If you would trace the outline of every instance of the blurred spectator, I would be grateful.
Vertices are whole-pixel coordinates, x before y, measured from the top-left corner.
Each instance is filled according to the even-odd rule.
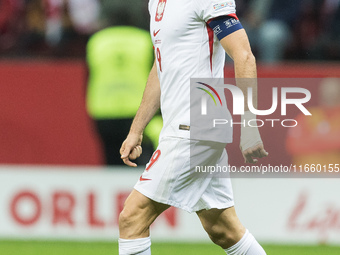
[[[147,79],[153,60],[152,42],[149,33],[144,30],[131,26],[133,14],[129,8],[116,8],[118,20],[114,20],[114,24],[122,26],[109,27],[94,34],[90,39],[87,46],[87,60],[89,68],[89,74],[87,98],[87,106],[90,116],[95,120],[98,132],[102,140],[106,158],[107,165],[119,165],[124,163],[120,157],[120,148],[127,135],[134,116],[139,106]],[[142,157],[135,161],[139,164],[146,164],[151,156],[154,149],[152,142],[157,146],[159,133],[162,125],[157,119],[153,119],[145,131],[146,136],[144,140]]]
[[[63,33],[63,23],[65,23],[65,16],[68,15],[68,20],[76,32],[83,34],[91,34],[99,29],[99,20],[100,4],[98,0],[44,0],[46,12],[46,38],[48,43],[53,46],[57,45],[60,41]]]
[[[257,57],[260,61],[270,63],[277,62],[283,59],[285,51],[292,38],[292,29],[298,19],[303,0],[248,0],[247,3],[248,8],[242,20],[243,25],[247,31],[251,44],[257,53]]]
[[[75,42],[76,40],[84,50],[88,37],[100,28],[99,20],[100,8],[100,4],[99,0],[43,0],[46,17],[46,27],[45,36],[47,44],[52,48],[57,49],[57,55],[70,55],[75,49],[75,51],[79,50],[79,45],[71,48],[67,44],[74,39]]]
[[[103,26],[114,26],[122,24],[122,20],[126,20],[128,17],[128,21],[131,26],[138,27],[149,31],[149,21],[148,4],[148,0],[123,0],[125,1],[117,0],[101,0],[102,8],[101,17]],[[123,15],[127,12],[120,12],[120,10],[128,9],[133,15],[127,17]]]
[[[321,60],[325,58],[332,60],[340,60],[340,0],[324,0],[320,13],[320,21],[318,25],[318,29],[319,33],[316,38],[315,37],[308,50],[311,50],[309,58],[312,59]]]
[[[100,26],[99,22],[101,5],[99,0],[68,0],[68,10],[72,24],[74,28],[78,33],[90,35],[99,30]]]
[[[45,34],[46,40],[49,45],[53,47],[57,46],[60,42],[61,41],[64,28],[63,27],[63,4],[64,4],[63,0],[45,0],[44,3],[46,19],[46,30]]]
[[[100,29],[100,11],[101,9],[100,0],[0,0],[0,53],[11,55],[15,54],[20,55],[29,55],[44,56],[48,55],[65,57],[76,56],[84,57],[86,44],[89,36]]]
[[[298,126],[290,130],[287,139],[287,150],[293,157],[293,163],[297,165],[312,164],[321,164],[322,166],[332,164],[340,164],[340,78],[327,78],[321,81],[319,96],[319,106],[311,109],[312,116],[299,115],[297,118]]]
[[[21,32],[23,28],[23,20],[24,0],[0,0],[0,52],[13,48],[17,42]]]
[[[43,6],[41,0],[27,0],[25,7],[25,31],[20,38],[20,43],[19,41],[18,47],[21,52],[28,54],[33,54],[36,52],[42,52],[46,50],[46,47],[44,39],[45,27],[45,18]]]
[[[148,30],[149,25],[148,0],[18,0],[0,0],[0,54],[9,56],[16,55],[72,57],[84,57],[86,45],[89,36],[104,27],[118,25],[124,14],[116,10],[127,7],[133,14],[130,23],[134,26]],[[260,62],[274,63],[286,59],[293,59],[340,60],[340,0],[237,0],[238,15],[247,31],[256,56]]]

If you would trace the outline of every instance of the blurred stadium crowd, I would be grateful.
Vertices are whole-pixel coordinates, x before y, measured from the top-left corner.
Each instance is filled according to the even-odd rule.
[[[108,26],[117,25],[132,25],[147,29],[148,23],[148,18],[147,1],[141,0],[73,0],[0,0],[0,54],[7,56],[33,56],[42,57],[46,56],[59,57],[84,57],[86,44],[89,37],[94,33]]]
[[[120,25],[132,25],[143,28],[148,30],[148,19],[147,0],[0,0],[0,55],[8,57],[24,57],[29,56],[46,57],[84,57],[87,40],[93,33],[107,26]],[[283,60],[340,60],[340,0],[236,0],[238,15],[247,31],[255,54],[259,60],[269,63],[277,62]]]

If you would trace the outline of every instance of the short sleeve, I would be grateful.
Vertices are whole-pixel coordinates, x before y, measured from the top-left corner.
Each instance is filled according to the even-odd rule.
[[[196,12],[198,17],[206,22],[207,22],[211,19],[222,16],[224,16],[237,13],[236,12],[236,7],[235,0],[196,0],[192,1],[196,4]]]

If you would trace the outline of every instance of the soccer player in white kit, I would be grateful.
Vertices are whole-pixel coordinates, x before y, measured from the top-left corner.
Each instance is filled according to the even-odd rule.
[[[136,185],[126,201],[119,218],[119,255],[135,254],[146,255],[151,254],[151,244],[149,228],[153,221],[171,205],[197,214],[204,228],[213,242],[221,247],[230,255],[261,255],[266,253],[251,234],[240,222],[235,211],[231,183],[229,178],[192,178],[189,159],[194,156],[199,159],[201,165],[228,165],[228,159],[223,142],[231,142],[231,132],[219,142],[203,141],[190,139],[190,78],[222,78],[226,52],[234,60],[236,78],[250,78],[253,82],[257,77],[255,59],[251,51],[247,36],[236,15],[234,0],[149,0],[149,9],[151,20],[150,29],[156,56],[154,65],[150,73],[141,104],[132,124],[130,131],[120,150],[124,163],[130,166],[137,166],[132,161],[142,153],[141,145],[143,130],[160,106],[164,123],[158,147]],[[257,159],[268,155],[264,148],[258,129],[241,126],[241,149],[246,163],[256,163]],[[256,91],[256,82],[243,83],[237,84],[244,93],[250,85]],[[247,110],[242,120],[254,117]],[[196,155],[190,155],[190,147],[195,147]],[[258,96],[254,96],[255,107]]]

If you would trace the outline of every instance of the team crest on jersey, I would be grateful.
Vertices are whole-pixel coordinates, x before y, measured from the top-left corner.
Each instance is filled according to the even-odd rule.
[[[226,2],[221,3],[217,4],[214,4],[213,7],[214,10],[217,11],[224,8],[228,7],[232,7],[234,6],[234,2],[232,1],[228,1]]]
[[[166,5],[167,0],[159,0],[159,1],[156,12],[155,21],[158,22],[162,20],[164,13],[164,12]]]

